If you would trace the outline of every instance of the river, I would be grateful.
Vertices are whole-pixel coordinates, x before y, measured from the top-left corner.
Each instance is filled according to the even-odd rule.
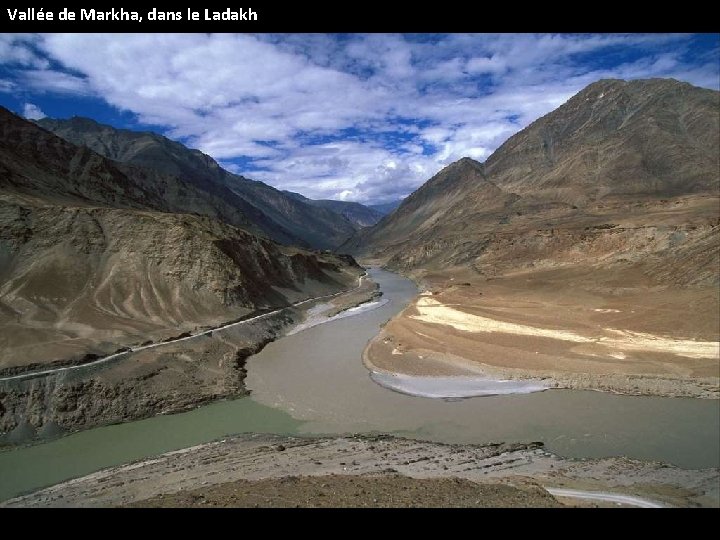
[[[717,401],[676,398],[634,397],[586,391],[554,390],[530,394],[487,397],[450,401],[415,397],[393,392],[374,383],[361,361],[361,352],[383,323],[399,312],[417,292],[412,282],[393,273],[373,269],[370,276],[381,285],[386,301],[377,308],[315,326],[270,344],[261,353],[249,359],[247,383],[251,397],[207,405],[189,412],[90,430],[41,444],[0,452],[0,500],[104,468],[221,438],[231,433],[260,432],[296,435],[380,432],[436,441],[467,443],[544,441],[548,449],[566,457],[625,456],[638,459],[664,461],[688,468],[720,467],[720,407]]]

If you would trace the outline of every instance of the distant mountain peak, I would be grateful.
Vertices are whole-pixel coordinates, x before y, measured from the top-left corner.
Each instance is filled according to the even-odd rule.
[[[449,165],[455,167],[467,167],[480,168],[482,167],[482,163],[470,157],[464,157],[453,163]]]
[[[469,157],[463,157],[444,168],[443,171],[448,170],[457,170],[476,171],[481,172],[483,168],[483,163]]]
[[[358,229],[374,225],[384,216],[384,214],[368,206],[355,202],[332,200],[313,200],[308,198],[301,194],[289,191],[283,191],[284,194],[294,199],[314,207],[331,211],[337,214],[350,223]]]
[[[623,94],[627,93],[635,96],[645,94],[658,95],[667,92],[683,92],[698,88],[686,82],[670,78],[650,78],[648,79],[635,79],[631,80],[615,79],[601,79],[587,86],[570,99],[568,103],[575,102],[581,102],[588,98],[610,95],[614,93]]]
[[[615,88],[619,89],[631,87],[639,88],[642,87],[653,88],[664,87],[694,87],[689,83],[672,78],[660,78],[628,79],[630,80],[611,78],[600,79],[584,87],[579,93],[590,92],[600,89]]]

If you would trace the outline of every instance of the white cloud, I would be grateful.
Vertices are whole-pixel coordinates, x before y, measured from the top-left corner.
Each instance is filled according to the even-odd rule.
[[[37,105],[30,103],[25,103],[23,107],[23,116],[30,120],[39,120],[47,116]]]
[[[408,194],[445,164],[467,155],[482,160],[515,132],[563,103],[586,85],[600,78],[675,77],[702,86],[719,87],[716,52],[703,59],[687,58],[688,35],[490,35],[454,34],[446,36],[354,35],[338,38],[326,35],[168,34],[48,35],[0,36],[0,63],[15,69],[15,79],[6,78],[0,89],[4,92],[60,93],[98,96],[120,110],[134,112],[142,123],[167,126],[166,134],[199,148],[227,164],[235,171],[313,197],[367,201],[386,200]],[[258,169],[243,169],[231,163],[234,158],[251,158]],[[603,63],[592,59],[602,54]]]
[[[0,79],[0,92],[3,93],[11,93],[17,89],[17,84],[12,81],[3,79]]]
[[[24,72],[21,78],[21,82],[26,86],[38,92],[45,93],[53,93],[83,95],[90,93],[90,90],[85,79],[62,72],[48,69],[41,70],[29,70]]]
[[[50,64],[48,60],[41,57],[32,49],[32,43],[36,40],[36,36],[25,34],[0,33],[0,64],[7,65],[17,65],[39,69],[47,68]]]
[[[466,65],[466,70],[470,73],[474,74],[487,73],[495,74],[504,72],[507,68],[507,64],[505,60],[496,55],[489,57],[474,57],[469,60]]]

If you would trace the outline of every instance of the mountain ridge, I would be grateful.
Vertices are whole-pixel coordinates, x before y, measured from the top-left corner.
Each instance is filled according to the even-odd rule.
[[[318,200],[310,199],[301,194],[288,191],[283,191],[287,195],[315,207],[324,208],[332,211],[342,216],[354,225],[355,229],[361,229],[376,224],[384,215],[371,207],[357,202],[333,200]]]
[[[444,268],[459,264],[494,272],[493,267],[511,265],[511,253],[523,267],[535,263],[533,252],[517,253],[517,240],[505,256],[499,246],[514,236],[533,244],[543,232],[583,230],[614,223],[615,233],[632,227],[659,225],[667,239],[673,232],[666,228],[684,224],[683,201],[673,207],[675,218],[662,208],[666,199],[716,197],[718,192],[720,159],[717,150],[720,143],[718,108],[720,93],[668,79],[632,81],[602,80],[588,86],[557,109],[539,119],[508,139],[483,164],[466,157],[444,168],[401,203],[399,208],[373,227],[361,231],[342,247],[358,255],[385,260],[391,268],[409,271]],[[688,237],[696,236],[698,228],[712,225],[712,202],[707,202],[686,225],[694,228]],[[661,241],[650,251],[666,249]],[[585,242],[577,233],[574,243]]]
[[[152,131],[137,131],[116,128],[82,117],[74,117],[68,120],[48,119],[38,120],[37,124],[74,144],[87,147],[107,158],[125,164],[132,165],[174,176],[192,185],[200,192],[222,192],[228,204],[241,209],[256,229],[275,241],[319,249],[332,249],[340,244],[355,232],[355,227],[340,215],[323,208],[317,208],[286,195],[282,192],[259,181],[251,180],[223,169],[214,159],[198,150],[189,148],[178,142]]]

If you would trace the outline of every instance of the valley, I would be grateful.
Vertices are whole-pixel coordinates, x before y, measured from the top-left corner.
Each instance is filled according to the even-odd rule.
[[[317,324],[273,341],[244,363],[243,385],[248,393],[212,403],[196,404],[186,411],[89,429],[0,453],[0,469],[6,473],[0,491],[0,501],[57,483],[49,503],[47,492],[6,502],[10,505],[45,504],[72,505],[145,504],[141,498],[158,492],[172,504],[180,504],[190,490],[208,499],[216,481],[219,498],[231,501],[236,488],[249,491],[293,488],[292,476],[315,478],[305,504],[315,504],[322,484],[335,485],[353,504],[374,506],[373,498],[401,501],[397,492],[413,488],[407,478],[466,478],[480,484],[476,490],[509,490],[523,477],[532,491],[541,486],[634,496],[672,506],[717,505],[718,494],[713,488],[717,474],[720,418],[715,400],[624,396],[601,392],[554,390],[459,400],[429,399],[390,391],[374,382],[360,361],[363,348],[389,318],[401,311],[417,292],[413,282],[389,272],[371,268],[370,278],[380,284],[381,302],[347,316]],[[186,363],[199,356],[202,339],[182,342],[170,349],[184,352]],[[106,474],[122,476],[139,469],[138,482],[106,481]],[[268,480],[266,487],[234,485],[235,481]],[[522,506],[523,492],[503,503]],[[216,339],[233,339],[236,330],[216,334]],[[367,482],[364,495],[353,484],[357,474],[357,482]],[[175,472],[164,483],[167,462]],[[239,447],[229,434],[244,434]],[[116,366],[134,366],[133,357]],[[198,380],[197,391],[205,392],[206,384]],[[657,430],[656,418],[663,418],[663,430]],[[107,377],[102,370],[93,374],[102,381]],[[327,305],[324,312],[331,315],[335,308]],[[301,445],[300,455],[288,449]],[[534,467],[543,455],[545,466]],[[270,504],[264,499],[255,502],[263,506]],[[198,460],[209,467],[198,469]],[[376,488],[387,495],[373,495]],[[547,481],[558,473],[557,481]]]
[[[222,161],[155,132],[124,129],[83,117],[25,119],[0,106],[0,506],[7,507],[227,507],[364,506],[561,507],[566,506],[717,507],[720,423],[720,93],[673,79],[597,80],[488,151],[482,162],[470,157],[436,158],[432,177],[408,196],[392,187],[413,170],[388,159],[354,184],[368,204],[357,203],[329,167],[348,167],[365,132],[346,132],[341,143],[322,130],[297,136],[322,157],[312,167],[315,193],[336,193],[339,199],[310,198],[293,190],[310,154],[286,158],[297,146],[255,137],[247,147],[261,153],[251,169],[275,179],[273,186],[236,173],[252,161]],[[424,156],[431,148],[402,142],[417,126],[388,136],[388,146]],[[231,134],[251,128],[240,121],[232,123]],[[204,133],[178,139],[203,141]]]
[[[497,378],[545,380],[551,387],[590,389],[638,395],[688,396],[717,399],[720,394],[720,295],[717,269],[720,265],[717,94],[674,81],[601,81],[586,88],[567,103],[509,139],[484,164],[466,158],[448,166],[407,199],[387,220],[358,234],[345,246],[364,260],[402,272],[420,284],[423,294],[384,328],[364,352],[365,363],[373,370],[415,376],[459,376],[478,373]]]

